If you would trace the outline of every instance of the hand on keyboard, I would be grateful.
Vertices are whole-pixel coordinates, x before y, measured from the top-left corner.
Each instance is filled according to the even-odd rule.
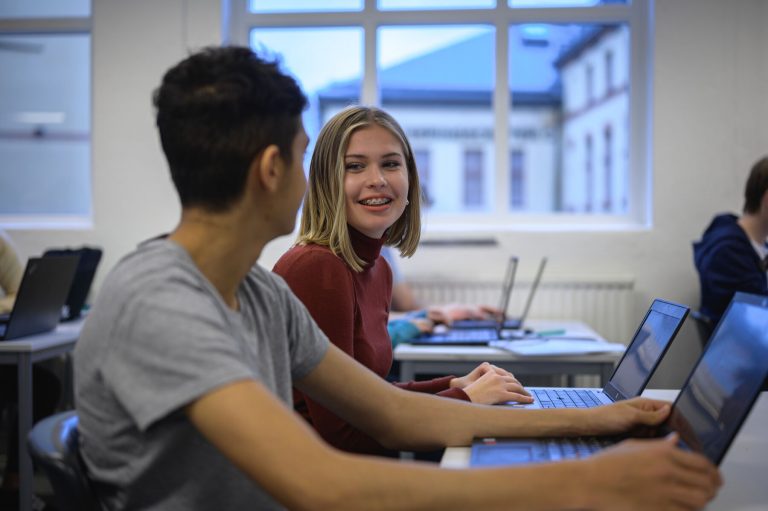
[[[451,386],[461,388],[467,393],[473,403],[486,404],[494,404],[512,401],[522,403],[529,403],[534,400],[513,374],[488,362],[484,362],[464,377],[452,379]]]

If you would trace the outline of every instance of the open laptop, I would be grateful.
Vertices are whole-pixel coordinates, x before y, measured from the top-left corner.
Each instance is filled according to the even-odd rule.
[[[492,321],[493,328],[450,328],[443,332],[425,333],[408,341],[410,344],[417,345],[444,346],[481,346],[499,340],[519,338],[521,333],[513,331],[521,328],[527,316],[548,258],[544,257],[541,261],[526,302],[521,318],[503,318],[503,321]],[[510,292],[514,276],[514,271],[510,280]]]
[[[689,312],[689,307],[660,299],[655,299],[646,313],[609,380],[602,389],[592,388],[531,387],[527,389],[535,399],[534,403],[519,406],[527,408],[580,408],[596,406],[638,396],[642,393],[685,320]]]
[[[702,453],[714,463],[719,465],[760,393],[761,386],[768,375],[768,297],[740,293],[736,293],[709,342],[679,393],[668,419],[651,436],[662,437],[673,431],[679,432],[681,448]],[[587,456],[599,449],[617,443],[621,438],[586,438],[510,439],[478,439],[473,443],[470,465],[476,467],[549,461]]]
[[[518,264],[518,257],[514,256],[510,256],[505,271],[505,275],[502,282],[502,286],[498,309],[502,312],[502,317],[506,318],[511,296],[514,286],[516,271]],[[452,329],[472,329],[476,328],[497,329],[499,321],[491,319],[467,319],[453,322],[451,326]]]
[[[28,260],[12,310],[8,316],[0,320],[0,340],[9,340],[53,330],[59,322],[62,308],[70,288],[78,261],[78,256],[45,256]]]
[[[50,249],[45,252],[43,256],[79,256],[78,262],[72,283],[69,290],[64,306],[62,310],[61,321],[72,321],[80,317],[93,281],[95,274],[102,256],[102,249],[91,247],[83,247],[75,249]]]
[[[503,315],[503,324],[500,328],[507,329],[521,329],[529,311],[540,282],[545,267],[548,259],[544,256],[540,261],[538,269],[525,303],[521,317],[511,318],[507,314],[513,288],[514,288],[514,269],[511,278],[508,283],[508,287],[502,295],[501,305],[499,307]],[[492,331],[498,327],[497,321],[491,320],[462,320],[454,322],[450,329],[478,328],[485,328]],[[515,258],[515,268],[517,264],[517,258]]]

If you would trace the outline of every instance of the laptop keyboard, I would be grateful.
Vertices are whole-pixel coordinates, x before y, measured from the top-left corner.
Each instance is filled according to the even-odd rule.
[[[535,400],[539,402],[542,408],[587,408],[597,406],[603,404],[591,391],[580,389],[530,389]]]
[[[606,447],[615,444],[614,440],[609,438],[587,437],[578,437],[576,438],[560,438],[553,440],[547,442],[546,447],[548,454],[548,460],[555,461],[563,459],[585,458]]]

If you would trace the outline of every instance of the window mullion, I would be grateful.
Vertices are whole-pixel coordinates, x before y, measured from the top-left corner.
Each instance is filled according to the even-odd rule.
[[[365,14],[363,24],[364,33],[363,70],[363,75],[361,95],[361,103],[368,105],[380,105],[378,77],[378,67],[377,63],[378,47],[378,37],[377,30],[379,24],[376,15],[376,0],[366,0],[365,7]]]
[[[493,100],[494,118],[494,140],[495,156],[494,160],[495,180],[494,212],[497,217],[507,214],[509,201],[509,174],[507,170],[509,166],[509,110],[510,112],[509,64],[508,52],[509,44],[509,28],[503,20],[495,23],[495,83]]]

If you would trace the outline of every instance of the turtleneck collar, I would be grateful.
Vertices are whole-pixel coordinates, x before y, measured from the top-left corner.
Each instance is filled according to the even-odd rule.
[[[367,236],[348,225],[349,234],[353,249],[358,256],[365,261],[366,268],[370,266],[379,256],[383,245],[386,238],[386,234],[379,239],[374,239]]]

